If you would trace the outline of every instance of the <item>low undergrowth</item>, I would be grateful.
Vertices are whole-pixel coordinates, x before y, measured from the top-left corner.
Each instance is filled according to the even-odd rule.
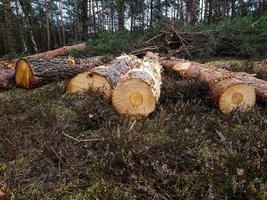
[[[64,94],[64,83],[52,84],[30,91],[17,89],[0,94],[0,190],[5,193],[5,198],[28,199],[201,199],[266,199],[267,195],[267,110],[266,105],[259,104],[251,111],[247,113],[235,113],[231,115],[222,115],[211,102],[205,88],[196,80],[181,80],[174,74],[167,72],[163,75],[163,85],[160,103],[152,114],[146,118],[137,121],[120,118],[114,111],[110,103],[106,101],[99,95],[89,93],[83,96]]]

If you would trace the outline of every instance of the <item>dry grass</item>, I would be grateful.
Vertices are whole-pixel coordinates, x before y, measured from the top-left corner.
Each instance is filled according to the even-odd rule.
[[[0,190],[6,193],[6,200],[13,196],[17,199],[267,199],[267,110],[266,105],[258,105],[249,113],[237,113],[227,116],[220,113],[212,104],[205,89],[195,80],[181,80],[175,75],[166,72],[163,77],[162,95],[157,110],[148,117],[142,120],[133,121],[120,118],[114,111],[110,103],[103,100],[100,95],[88,94],[84,96],[72,95],[63,95],[64,89],[64,83],[52,84],[31,91],[27,91],[18,89],[0,94]]]

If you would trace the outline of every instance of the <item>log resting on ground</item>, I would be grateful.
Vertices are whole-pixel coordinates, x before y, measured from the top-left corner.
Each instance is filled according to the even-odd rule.
[[[109,64],[97,67],[86,72],[78,75],[70,80],[66,88],[66,92],[69,93],[78,92],[82,93],[88,90],[94,91],[98,91],[103,92],[105,96],[109,99],[111,96],[113,88],[117,85],[118,82],[130,69],[135,68],[140,66],[141,62],[142,61],[135,56],[131,55],[123,55],[118,57]]]
[[[15,78],[15,72],[14,67],[15,69],[15,63],[13,61],[7,60],[3,60],[1,61],[0,62],[0,88],[3,89],[10,89],[14,84],[15,86],[14,76]]]
[[[15,85],[15,70],[13,69],[9,69],[4,68],[0,69],[0,88],[3,89],[9,89],[13,86]]]
[[[219,106],[220,110],[224,113],[229,113],[234,110],[247,111],[253,107],[255,103],[256,96],[255,91],[259,99],[262,99],[262,88],[258,88],[259,85],[255,82],[256,79],[259,84],[265,81],[256,78],[246,73],[242,73],[232,72],[222,69],[217,68],[211,65],[203,65],[196,62],[192,62],[181,59],[172,58],[168,60],[162,60],[161,63],[164,67],[177,71],[182,77],[187,78],[199,78],[201,82],[209,88],[212,98],[215,104]]]
[[[72,78],[76,75],[83,72],[87,71],[92,68],[102,64],[101,57],[93,57],[89,60],[92,61],[85,64],[73,65],[68,63],[65,59],[29,59],[27,60],[23,59],[19,59],[16,63],[15,72],[15,76],[16,84],[21,87],[28,89],[39,86],[49,83],[67,79]]]
[[[61,56],[65,56],[67,55],[73,50],[81,51],[82,52],[87,50],[88,48],[86,44],[87,43],[83,43],[79,44],[71,46],[64,46],[64,47],[49,51],[37,54],[31,55],[26,57],[27,59],[38,58],[51,58]]]
[[[155,108],[160,96],[161,76],[161,72],[162,68],[159,63],[158,56],[150,52],[148,52],[142,62],[141,66],[137,68],[132,69],[124,76],[121,79],[115,88],[112,94],[112,104],[113,106],[119,114],[128,116],[133,117],[146,116],[155,110]]]

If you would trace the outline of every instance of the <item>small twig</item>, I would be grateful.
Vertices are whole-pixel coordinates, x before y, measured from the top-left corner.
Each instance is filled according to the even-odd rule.
[[[145,44],[147,44],[157,38],[163,35],[165,33],[162,33],[157,35],[145,42]]]
[[[147,51],[151,51],[156,50],[159,48],[155,46],[150,46],[152,47],[147,47],[140,49],[135,50],[130,52],[130,54],[137,55]]]
[[[232,154],[234,154],[231,144],[228,143],[226,139],[222,133],[216,130],[216,132],[220,139],[222,143],[223,144],[227,147],[228,151]]]
[[[116,137],[108,138],[98,138],[86,139],[80,140],[82,139],[78,139],[65,133],[62,134],[67,137],[68,137],[68,138],[73,140],[79,143],[84,142],[91,142],[102,141],[114,139]]]
[[[251,24],[251,27],[253,27],[259,23],[263,18],[262,17],[258,19],[258,20]]]
[[[190,53],[186,47],[186,44],[184,44],[188,42],[180,36],[180,35],[176,30],[173,25],[168,24],[168,25],[174,32],[178,37],[180,40],[182,44],[182,47],[185,47],[187,54],[191,57],[192,57]]]
[[[134,120],[128,131],[130,132],[133,128],[136,123],[137,120]]]

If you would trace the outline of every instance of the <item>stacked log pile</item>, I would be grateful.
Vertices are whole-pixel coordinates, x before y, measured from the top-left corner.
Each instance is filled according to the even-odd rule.
[[[119,114],[130,116],[146,116],[154,110],[158,101],[160,95],[161,75],[161,66],[158,60],[158,56],[152,53],[148,53],[143,60],[139,59],[135,56],[131,55],[122,55],[106,66],[100,66],[86,72],[78,75],[72,79],[71,79],[66,88],[66,92],[70,93],[75,92],[83,92],[89,90],[103,92],[107,98],[112,100],[112,104]]]
[[[107,98],[111,98],[112,89],[117,86],[118,81],[132,68],[140,67],[138,66],[141,64],[141,60],[136,57],[137,56],[127,55],[123,55],[119,57],[118,57],[108,65],[103,65],[90,70],[82,74],[77,75],[77,76],[70,80],[66,88],[66,92],[70,93],[77,92],[83,92],[88,90],[97,91],[99,90],[105,94]]]

